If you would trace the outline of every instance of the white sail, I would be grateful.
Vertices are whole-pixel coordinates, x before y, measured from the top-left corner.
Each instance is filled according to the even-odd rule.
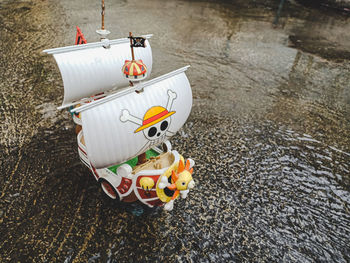
[[[140,154],[150,148],[161,143],[177,132],[183,125],[189,116],[192,106],[192,93],[190,84],[185,74],[185,70],[189,67],[186,67],[173,72],[141,84],[105,98],[85,105],[74,110],[81,113],[82,123],[88,158],[95,168],[100,168],[123,162]],[[140,94],[134,91],[141,88],[144,90]]]
[[[99,42],[67,47],[45,50],[43,51],[49,54],[53,54],[60,70],[64,86],[64,100],[61,108],[72,105],[74,102],[111,89],[117,87],[124,87],[128,85],[128,81],[123,75],[121,70],[124,64],[125,60],[131,60],[130,39],[124,38],[125,39],[109,40],[110,48],[102,47],[106,42]],[[146,39],[146,48],[134,48],[135,59],[142,59],[147,68],[148,77],[152,70],[152,51],[149,43]],[[146,38],[148,38],[152,35],[147,35]]]

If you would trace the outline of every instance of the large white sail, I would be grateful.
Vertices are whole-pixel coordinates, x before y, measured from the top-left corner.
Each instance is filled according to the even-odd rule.
[[[92,165],[96,168],[101,168],[120,163],[138,155],[150,148],[161,143],[177,132],[183,125],[189,116],[192,106],[192,93],[190,84],[185,74],[186,67],[178,70],[149,81],[140,84],[116,94],[110,95],[105,98],[85,105],[74,110],[81,113],[82,123],[88,157]],[[141,88],[144,90],[140,94],[134,91]]]
[[[106,48],[103,46],[106,42],[99,42],[67,47],[44,50],[47,54],[53,54],[61,73],[64,86],[64,98],[62,107],[70,106],[75,102],[87,97],[109,90],[115,87],[124,87],[128,85],[128,81],[123,75],[121,70],[124,64],[125,60],[131,60],[130,40],[126,38],[123,39],[109,40],[110,47]],[[152,52],[149,42],[146,40],[146,47],[134,49],[136,59],[141,59],[147,67],[148,77],[152,69]],[[146,38],[150,38],[152,36],[147,34]]]

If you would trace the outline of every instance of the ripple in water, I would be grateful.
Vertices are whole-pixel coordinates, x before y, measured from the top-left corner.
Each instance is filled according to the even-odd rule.
[[[349,260],[350,217],[349,212],[350,197],[349,188],[349,154],[334,147],[326,145],[307,134],[300,134],[289,129],[281,128],[274,132],[266,127],[261,130],[255,129],[253,138],[246,139],[247,154],[240,159],[241,172],[247,175],[237,181],[236,204],[245,216],[244,222],[249,226],[249,231],[253,231],[250,238],[252,243],[261,242],[260,246],[266,246],[271,258],[292,261],[312,262],[321,259],[326,261],[343,262]],[[250,255],[247,259],[254,255]]]

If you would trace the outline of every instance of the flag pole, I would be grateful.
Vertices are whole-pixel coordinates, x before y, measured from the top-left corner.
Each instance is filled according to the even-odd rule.
[[[105,29],[104,24],[105,9],[105,7],[104,0],[102,0],[102,12],[101,10],[102,22],[101,29],[104,30]]]
[[[130,44],[132,57],[132,61],[134,61],[135,60],[133,47],[132,40],[132,32],[129,32]]]
[[[105,5],[104,0],[102,0],[101,3],[101,9],[102,7],[101,16],[101,29],[96,30],[96,31],[100,36],[100,40],[102,41],[106,40],[108,41],[107,37],[110,32],[111,31],[106,30],[105,27],[104,19],[105,17]],[[107,49],[109,47],[109,43],[106,42],[106,44],[104,45]]]

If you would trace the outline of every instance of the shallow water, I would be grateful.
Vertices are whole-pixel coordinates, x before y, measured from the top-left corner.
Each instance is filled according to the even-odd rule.
[[[43,49],[73,44],[75,37],[74,25],[79,25],[89,42],[99,40],[94,30],[100,26],[99,3],[88,1],[0,1],[1,26],[1,75],[3,79],[0,85],[1,133],[1,179],[0,220],[1,224],[0,261],[50,261],[81,262],[167,261],[190,262],[265,261],[308,262],[321,261],[344,262],[350,261],[350,72],[349,18],[347,14],[337,13],[332,10],[311,8],[287,1],[276,28],[273,24],[278,6],[272,1],[237,1],[233,4],[228,1],[130,1],[106,2],[106,23],[112,38],[125,37],[130,30],[135,34],[154,33],[151,42],[154,58],[153,77],[191,63],[188,75],[192,85],[194,101],[192,113],[186,125],[172,141],[174,149],[196,161],[195,172],[196,187],[187,200],[178,200],[172,212],[121,204],[105,197],[87,169],[79,162],[73,124],[68,114],[54,109],[60,104],[62,96],[62,82],[53,58],[40,53]]]

